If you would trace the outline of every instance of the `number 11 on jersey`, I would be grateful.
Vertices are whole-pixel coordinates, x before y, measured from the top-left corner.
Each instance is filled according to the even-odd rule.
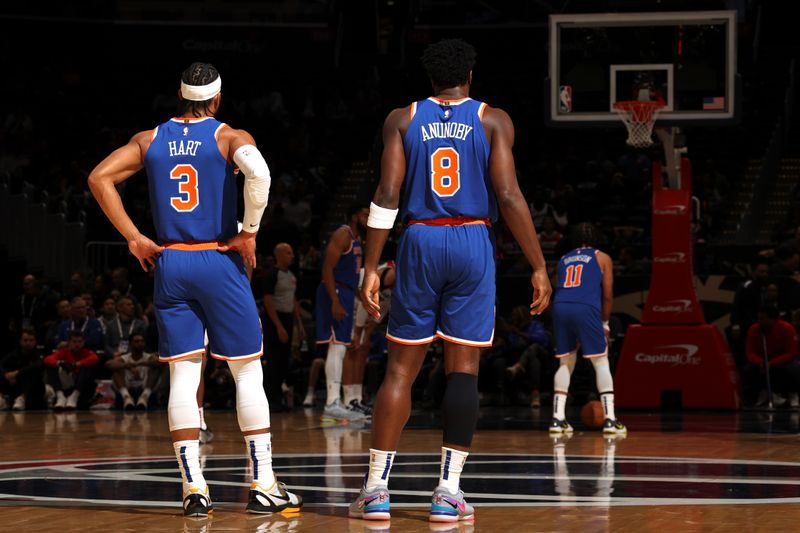
[[[571,265],[566,268],[566,274],[564,283],[563,288],[572,288],[577,287],[581,285],[581,281],[582,273],[584,265],[580,264],[578,265]]]

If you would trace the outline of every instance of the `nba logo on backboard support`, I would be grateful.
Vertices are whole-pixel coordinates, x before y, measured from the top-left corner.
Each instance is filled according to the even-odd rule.
[[[572,111],[572,87],[569,85],[561,85],[559,88],[559,108],[560,112],[568,113]]]

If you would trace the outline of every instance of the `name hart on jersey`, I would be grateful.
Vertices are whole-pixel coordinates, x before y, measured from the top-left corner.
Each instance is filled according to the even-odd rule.
[[[170,157],[186,155],[195,156],[198,148],[202,145],[202,141],[186,140],[188,141],[181,140],[177,141],[168,141]]]
[[[427,141],[434,138],[454,138],[464,141],[474,128],[466,124],[454,122],[450,123],[435,122],[420,126],[423,142]]]

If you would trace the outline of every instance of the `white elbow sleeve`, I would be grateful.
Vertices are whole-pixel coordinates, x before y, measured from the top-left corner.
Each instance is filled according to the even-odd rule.
[[[234,162],[244,174],[245,178],[244,189],[244,204],[245,210],[243,218],[243,230],[253,233],[258,231],[261,219],[268,202],[268,198],[271,180],[268,166],[262,155],[254,145],[244,145],[234,152]]]

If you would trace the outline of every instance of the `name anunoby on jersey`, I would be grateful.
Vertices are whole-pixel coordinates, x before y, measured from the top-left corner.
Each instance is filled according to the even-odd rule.
[[[178,141],[169,141],[168,144],[170,157],[187,155],[192,156],[196,156],[197,149],[203,144],[202,141],[187,140],[187,141],[180,140]]]
[[[420,126],[423,142],[427,141],[434,138],[453,138],[461,140],[465,140],[474,128],[466,124],[454,122],[448,123],[435,122]]]

